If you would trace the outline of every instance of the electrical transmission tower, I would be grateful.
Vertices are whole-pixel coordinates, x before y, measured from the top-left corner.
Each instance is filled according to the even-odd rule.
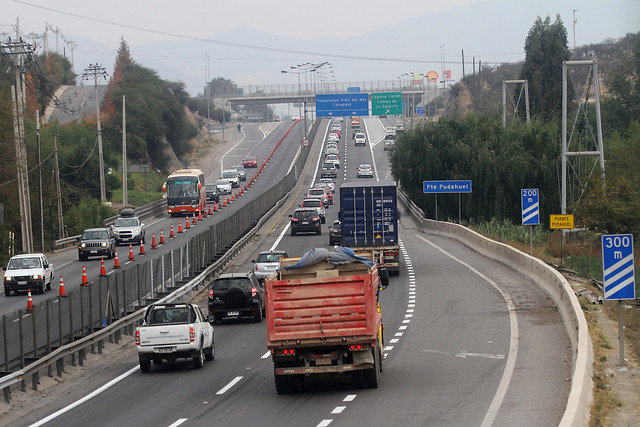
[[[529,99],[528,86],[528,80],[503,80],[502,93],[503,115],[503,126],[506,127],[507,121],[507,94],[508,90],[507,87],[512,85],[515,86],[520,85],[520,92],[518,96],[517,102],[514,102],[514,97],[510,97],[513,108],[512,117],[513,119],[517,116],[523,93],[524,92],[525,100],[524,98],[526,118],[528,124],[530,121]]]
[[[102,138],[101,121],[100,108],[100,102],[98,88],[98,77],[102,76],[106,80],[107,73],[105,68],[97,64],[90,64],[84,71],[82,78],[85,79],[93,78],[95,87],[96,108],[97,124],[97,136],[98,140],[99,162],[100,182],[101,204],[106,202],[105,178],[104,169],[103,151]]]
[[[562,166],[561,213],[566,215],[568,194],[572,201],[577,202],[598,165],[600,166],[601,177],[603,185],[605,184],[605,168],[601,119],[597,65],[596,60],[584,60],[580,61],[563,61],[562,133]],[[588,157],[596,157],[591,161],[584,159]],[[591,114],[595,109],[595,116]]]

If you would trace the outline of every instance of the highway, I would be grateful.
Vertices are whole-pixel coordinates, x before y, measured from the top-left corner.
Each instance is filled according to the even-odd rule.
[[[385,356],[381,383],[378,389],[355,389],[347,377],[309,378],[302,393],[279,395],[275,391],[272,362],[266,348],[265,323],[231,322],[216,325],[216,359],[195,371],[190,361],[154,366],[149,374],[138,372],[136,359],[124,360],[110,372],[102,372],[82,388],[96,391],[109,380],[117,378],[106,390],[68,410],[63,408],[78,401],[75,395],[60,396],[48,405],[30,412],[14,425],[30,425],[39,421],[52,426],[102,425],[215,426],[262,425],[348,426],[357,425],[458,426],[557,425],[565,408],[569,387],[571,352],[561,319],[550,298],[526,277],[500,263],[488,259],[453,240],[420,232],[408,215],[402,215],[400,233],[403,258],[400,273],[381,294],[385,342]],[[272,248],[285,249],[292,256],[298,256],[313,247],[328,247],[328,227],[337,217],[338,201],[327,209],[327,218],[321,235],[289,236],[287,215],[300,203],[318,171],[328,121],[323,122],[312,149],[310,174],[301,178],[301,191],[294,191],[283,212],[273,216],[272,229],[261,231],[258,243],[234,264],[234,271],[247,271],[258,252]],[[378,179],[392,179],[382,142],[384,125],[393,124],[393,119],[364,118],[367,146],[355,148],[348,124],[344,122],[340,148],[341,166],[336,183],[336,196],[341,182],[357,180],[355,171],[360,163],[373,164]],[[286,130],[282,124],[261,141],[255,127],[243,126],[247,136],[220,161],[231,164],[248,153],[265,156]],[[293,143],[273,158],[261,185],[286,173],[298,147]],[[146,236],[163,226],[167,227],[168,219],[149,226]],[[82,270],[77,260],[60,268],[73,268]],[[234,205],[221,214],[232,215]],[[262,187],[251,187],[257,194]]]

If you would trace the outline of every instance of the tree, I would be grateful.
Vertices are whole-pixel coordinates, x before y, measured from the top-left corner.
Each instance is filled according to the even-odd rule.
[[[220,96],[226,96],[235,95],[238,90],[238,86],[233,81],[226,79],[222,77],[217,77],[210,81],[208,85],[210,89],[210,93],[207,93],[207,86],[205,86],[204,91],[204,96],[209,96],[213,97]]]
[[[568,47],[567,32],[558,14],[554,24],[548,16],[544,21],[538,16],[525,41],[525,60],[521,71],[520,78],[528,81],[529,88],[530,108],[532,116],[541,116],[547,118],[561,112],[562,104],[562,63],[570,58],[570,51]]]

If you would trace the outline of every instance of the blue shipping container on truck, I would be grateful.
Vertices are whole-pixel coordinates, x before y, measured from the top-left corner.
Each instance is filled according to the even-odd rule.
[[[364,247],[398,245],[398,209],[396,195],[396,183],[392,181],[379,181],[362,183],[348,182],[341,185],[340,190],[340,204],[342,228],[342,245],[350,247]]]

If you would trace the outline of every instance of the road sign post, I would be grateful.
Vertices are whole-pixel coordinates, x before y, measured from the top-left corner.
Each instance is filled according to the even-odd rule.
[[[605,300],[618,300],[620,360],[620,365],[624,367],[623,320],[623,313],[622,300],[635,300],[635,273],[634,260],[633,237],[631,234],[619,234],[617,235],[602,235],[602,251],[604,294]]]
[[[539,193],[538,189],[522,189],[521,192],[522,222],[523,225],[530,225],[530,255],[533,256],[533,225],[539,225]]]

